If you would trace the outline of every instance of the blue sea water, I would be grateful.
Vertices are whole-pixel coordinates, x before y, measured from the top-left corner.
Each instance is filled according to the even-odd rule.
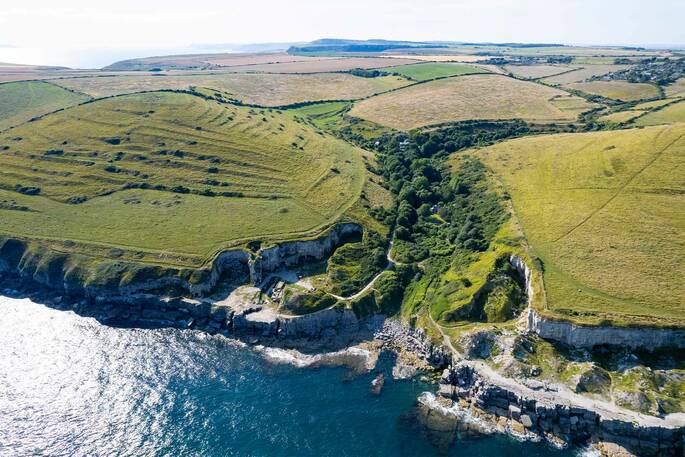
[[[393,381],[389,375],[381,396],[372,396],[368,389],[374,373],[350,378],[345,368],[305,369],[267,363],[257,352],[224,338],[208,336],[198,332],[169,329],[122,329],[101,325],[97,321],[23,300],[0,297],[0,456],[356,456],[523,456],[530,457],[578,455],[578,451],[555,451],[544,444],[522,443],[500,435],[477,439],[458,440],[448,449],[436,445],[429,435],[409,417],[418,395],[433,387],[416,381]],[[390,372],[391,362],[382,358],[378,368]]]

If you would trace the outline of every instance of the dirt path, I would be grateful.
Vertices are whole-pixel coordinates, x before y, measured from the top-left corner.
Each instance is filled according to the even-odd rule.
[[[610,402],[581,395],[572,391],[564,385],[556,384],[550,384],[550,390],[534,390],[522,384],[518,381],[504,376],[482,361],[466,360],[461,352],[455,349],[449,337],[428,312],[429,320],[442,337],[445,345],[452,351],[453,360],[462,362],[469,365],[482,377],[493,384],[503,387],[523,397],[530,398],[552,404],[565,403],[597,412],[605,419],[616,419],[631,422],[637,422],[643,425],[672,428],[685,427],[685,413],[671,414],[662,418],[643,414],[620,407]]]

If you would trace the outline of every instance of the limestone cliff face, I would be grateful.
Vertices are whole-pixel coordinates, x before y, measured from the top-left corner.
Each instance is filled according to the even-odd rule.
[[[640,347],[650,349],[665,347],[672,347],[685,348],[685,330],[642,327],[630,328],[599,326],[587,326],[577,325],[570,322],[553,320],[542,316],[531,308],[528,313],[528,330],[536,333],[544,338],[555,340],[576,347],[590,347],[598,345],[611,345],[627,347],[634,349]]]
[[[294,241],[281,243],[275,246],[260,250],[250,264],[250,279],[253,285],[259,284],[269,273],[284,267],[296,265],[305,261],[314,260],[321,260],[331,255],[336,248],[341,245],[346,236],[361,235],[363,229],[359,224],[347,223],[337,225],[326,235],[313,240]]]
[[[598,345],[611,345],[627,347],[633,349],[641,347],[650,349],[664,347],[674,347],[685,348],[685,330],[644,327],[621,327],[580,325],[560,319],[553,319],[540,315],[533,307],[529,305],[527,320],[527,327],[528,331],[534,332],[543,338],[554,340],[575,347],[585,347],[589,348]],[[532,273],[530,267],[519,256],[512,256],[509,260],[525,280],[529,303],[533,303],[533,296]]]
[[[210,292],[224,274],[229,273],[239,282],[259,284],[268,273],[309,260],[321,260],[330,255],[350,235],[363,233],[361,225],[350,223],[335,225],[320,237],[309,240],[286,242],[262,249],[255,254],[241,249],[228,250],[219,254],[209,269],[194,269],[152,266],[125,261],[107,260],[98,263],[84,255],[58,253],[31,245],[26,241],[10,239],[0,240],[0,272],[18,276],[24,280],[73,295],[118,297],[147,293],[184,293],[200,297]]]

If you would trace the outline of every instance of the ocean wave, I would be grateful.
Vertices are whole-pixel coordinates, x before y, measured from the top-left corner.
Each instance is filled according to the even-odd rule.
[[[324,365],[327,366],[345,366],[356,371],[369,371],[374,368],[377,360],[377,354],[369,350],[357,347],[351,347],[340,351],[311,355],[303,353],[293,349],[284,349],[259,345],[254,348],[267,362],[275,364],[285,364],[301,368],[315,367]]]

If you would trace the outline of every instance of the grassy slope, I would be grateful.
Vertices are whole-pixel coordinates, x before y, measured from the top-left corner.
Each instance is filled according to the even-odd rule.
[[[543,263],[548,310],[587,323],[610,321],[617,324],[685,325],[685,286],[682,281],[685,271],[682,259],[685,252],[685,203],[683,199],[684,183],[673,170],[682,169],[685,149],[685,125],[593,133],[545,136],[508,141],[482,150],[478,153],[500,177],[513,198],[513,203],[533,252]]]
[[[422,126],[455,121],[474,119],[510,119],[519,118],[532,121],[553,122],[574,121],[577,115],[577,110],[564,111],[549,101],[554,97],[565,96],[565,92],[530,82],[526,82],[498,75],[474,75],[428,82],[374,97],[358,102],[349,114],[397,129],[406,130]]]
[[[669,97],[681,97],[685,96],[685,78],[680,78],[674,83],[670,85],[665,88],[666,95]]]
[[[641,115],[645,111],[635,110],[629,110],[625,111],[621,111],[612,113],[602,116],[598,118],[599,121],[618,124],[622,123],[627,122]]]
[[[546,77],[541,80],[544,82],[550,84],[569,84],[583,81],[594,76],[600,76],[604,74],[629,68],[629,65],[613,65],[598,64],[594,65],[585,65],[579,69],[571,72]]]
[[[417,81],[422,81],[445,77],[455,76],[486,72],[482,69],[474,66],[448,63],[422,63],[417,64],[398,66],[385,68],[381,69],[386,72],[397,73]]]
[[[659,97],[659,91],[654,85],[641,83],[630,83],[626,81],[594,81],[589,82],[569,84],[567,87],[573,89],[582,91],[590,94],[599,95],[607,98],[625,101],[631,101]]]
[[[52,114],[41,120],[13,130],[0,138],[0,144],[10,146],[0,156],[0,201],[15,202],[15,206],[28,206],[32,211],[1,210],[0,231],[30,237],[55,237],[148,251],[160,251],[206,257],[225,245],[256,238],[289,238],[330,224],[358,200],[365,174],[360,150],[295,121],[292,115],[220,104],[186,94],[150,93],[110,98]],[[13,191],[16,185],[40,187],[40,196],[28,196]],[[166,190],[124,189],[128,184],[166,185]],[[178,185],[187,188],[191,194],[172,193],[168,190]],[[89,199],[79,204],[65,203],[74,197]],[[215,197],[198,195],[208,189],[215,193]],[[103,140],[116,137],[121,144],[111,144]]]
[[[85,78],[63,79],[54,82],[65,87],[83,92],[98,97],[161,89],[186,89],[192,86],[205,87],[226,93],[232,97],[247,103],[268,106],[278,106],[307,101],[356,99],[410,84],[406,79],[397,77],[364,78],[346,74],[324,74],[308,75],[286,74],[260,74],[208,73],[203,74],[163,76],[143,75],[138,76],[132,75]]]
[[[647,126],[663,124],[667,124],[681,122],[685,122],[685,102],[677,102],[679,103],[672,104],[663,108],[649,113],[636,120],[635,125],[642,126]]]
[[[75,105],[88,100],[87,96],[69,91],[49,83],[35,81],[37,82],[20,82],[0,84],[0,130],[20,124],[34,117],[48,113],[55,110]]]
[[[518,77],[526,79],[535,79],[549,77],[581,68],[577,66],[541,64],[539,65],[509,65],[505,66],[506,70]]]

